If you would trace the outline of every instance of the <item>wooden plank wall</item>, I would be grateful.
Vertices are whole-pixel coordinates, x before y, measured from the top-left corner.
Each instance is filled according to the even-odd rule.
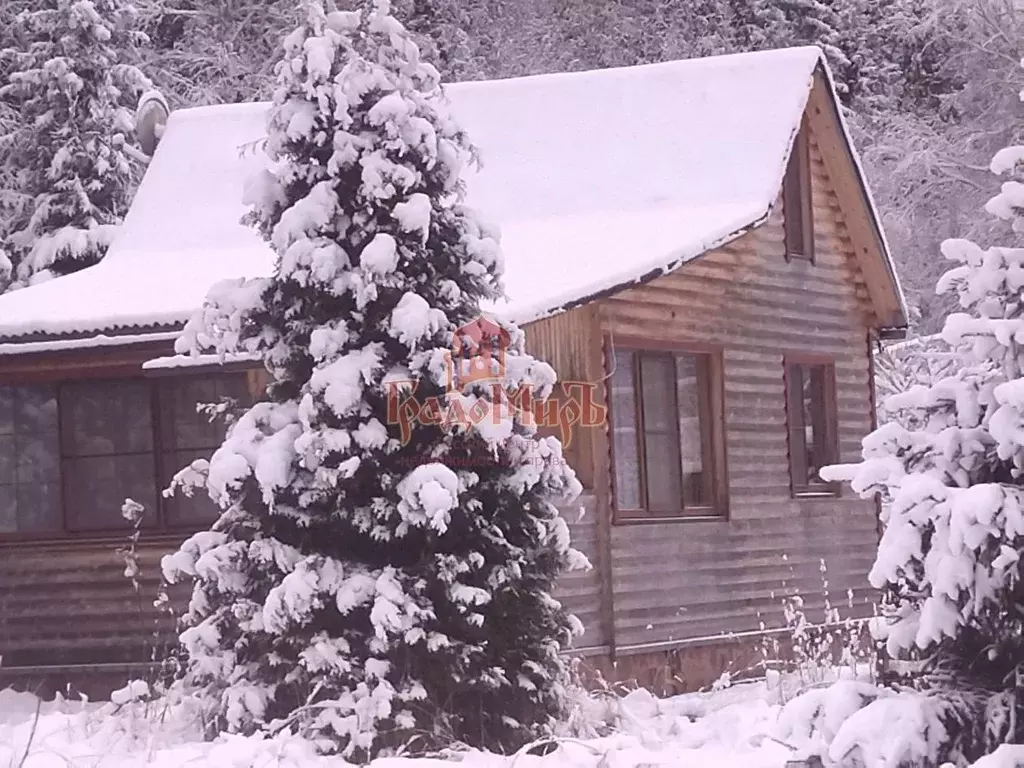
[[[586,490],[580,499],[562,510],[569,525],[573,546],[582,552],[592,564],[592,570],[564,575],[555,596],[582,621],[586,633],[575,641],[576,648],[593,648],[607,645],[610,633],[609,599],[602,597],[611,584],[604,556],[607,552],[608,512],[608,498],[596,496],[593,490],[596,477],[607,477],[607,471],[595,453],[594,429],[575,429],[570,449],[565,451],[565,458],[576,471],[578,478]],[[599,353],[595,356],[595,344],[599,344],[597,314],[592,309],[580,308],[529,324],[526,328],[526,346],[529,353],[553,365],[561,382],[598,382],[601,375]]]
[[[159,559],[178,542],[164,539],[139,545],[140,591],[137,595],[125,575],[125,562],[116,551],[123,542],[111,539],[98,541],[11,544],[0,547],[0,652],[3,656],[0,678],[5,668],[21,666],[98,664],[149,661],[156,632],[166,637],[174,625],[172,619],[153,608],[160,576]]]
[[[612,581],[615,601],[614,640],[618,649],[757,629],[761,616],[769,627],[781,625],[780,597],[797,591],[805,597],[812,620],[821,620],[822,590],[821,560],[825,562],[832,602],[845,605],[849,589],[862,616],[875,596],[865,580],[877,542],[875,506],[845,490],[840,499],[796,500],[790,498],[782,359],[785,352],[811,352],[835,357],[842,461],[858,459],[861,439],[871,426],[867,330],[872,309],[852,251],[846,227],[813,136],[811,144],[816,263],[784,260],[781,203],[768,223],[671,274],[601,301],[601,327],[614,340],[615,335],[713,343],[723,346],[730,509],[729,521],[614,525],[611,535]]]
[[[566,506],[562,511],[568,523],[573,547],[583,553],[591,561],[592,570],[572,572],[561,577],[555,595],[569,611],[576,615],[583,625],[585,633],[574,641],[574,648],[591,648],[605,645],[607,640],[602,629],[600,609],[600,564],[598,548],[597,505],[593,492],[585,492],[574,504]]]

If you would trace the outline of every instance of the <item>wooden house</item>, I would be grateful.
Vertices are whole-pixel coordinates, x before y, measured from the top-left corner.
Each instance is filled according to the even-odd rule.
[[[688,686],[722,673],[737,640],[754,641],[781,624],[780,599],[802,592],[811,620],[821,620],[824,567],[832,603],[864,616],[874,598],[865,579],[877,541],[876,505],[817,479],[819,466],[858,458],[860,439],[873,426],[872,353],[877,339],[901,335],[907,316],[893,262],[819,50],[800,48],[619,69],[450,86],[454,110],[480,149],[483,167],[468,176],[468,201],[502,227],[508,301],[489,310],[519,321],[535,354],[551,362],[563,380],[598,383],[597,398],[611,410],[602,426],[577,431],[567,453],[586,490],[568,514],[575,541],[595,567],[564,579],[559,591],[587,630],[573,651],[620,676],[672,662]],[[120,234],[102,264],[0,297],[0,676],[8,682],[42,677],[125,676],[145,662],[157,617],[151,605],[160,556],[213,517],[210,503],[160,497],[174,471],[217,445],[221,436],[194,409],[222,393],[259,397],[261,374],[244,361],[225,364],[173,356],[173,339],[214,281],[269,273],[274,259],[266,245],[240,223],[244,178],[260,166],[266,104],[244,104],[173,111]],[[147,507],[140,540],[141,590],[136,594],[115,551],[128,532],[118,508],[128,495]]]

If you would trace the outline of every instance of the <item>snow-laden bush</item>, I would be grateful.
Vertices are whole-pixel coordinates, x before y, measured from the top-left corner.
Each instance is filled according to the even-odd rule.
[[[899,416],[898,401],[894,401],[893,415],[889,413],[886,404],[891,396],[904,393],[917,386],[929,386],[953,374],[959,368],[960,358],[943,339],[940,334],[921,336],[904,341],[885,344],[875,353],[875,386],[880,419],[884,421],[890,420],[890,416]]]
[[[561,652],[581,626],[551,595],[558,573],[587,563],[570,545],[568,527],[555,506],[581,491],[556,439],[539,437],[519,395],[547,398],[556,379],[551,367],[526,355],[520,329],[479,317],[481,303],[500,298],[503,261],[497,233],[463,205],[462,169],[474,159],[468,140],[451,115],[435,71],[381,0],[357,12],[326,12],[316,1],[307,3],[308,21],[284,40],[265,148],[271,164],[247,188],[253,222],[279,255],[272,277],[217,285],[178,343],[178,352],[245,352],[261,356],[271,379],[267,398],[236,420],[206,468],[205,489],[225,512],[211,530],[193,536],[163,562],[168,579],[195,582],[181,641],[187,653],[186,682],[196,687],[219,727],[238,732],[295,730],[327,751],[358,759],[397,749],[429,750],[460,742],[506,752],[547,733],[564,714],[567,667]],[[496,363],[486,381],[467,377],[456,347]]]
[[[806,691],[785,705],[779,713],[774,736],[783,742],[795,746],[801,757],[818,756],[827,764],[852,768],[937,768],[950,759],[964,766],[964,754],[978,742],[977,721],[983,718],[987,697],[984,691],[973,691],[967,686],[957,691],[951,685],[945,691],[891,690],[862,681],[841,680],[829,686]],[[965,718],[965,713],[971,715],[973,722]]]
[[[944,722],[969,724],[948,729],[949,740],[958,728],[974,735],[959,746],[969,757],[1024,735],[1020,722],[1024,712],[1018,686],[1024,666],[1024,593],[1021,588],[1020,555],[1024,545],[1024,298],[1024,247],[981,247],[966,240],[946,240],[941,252],[956,265],[940,280],[938,291],[955,291],[965,311],[948,317],[942,339],[958,351],[958,367],[933,383],[917,385],[888,399],[887,408],[899,416],[864,438],[862,463],[823,469],[822,476],[832,480],[848,479],[863,496],[881,493],[887,502],[883,510],[884,531],[869,579],[874,586],[887,590],[886,643],[891,655],[914,653],[930,658],[940,675],[928,678],[942,706]],[[1012,222],[1013,239],[1024,233],[1024,183],[1010,179],[985,208],[996,217]],[[992,172],[1014,174],[1024,160],[1024,146],[1002,149],[992,161]],[[949,689],[965,687],[971,692],[958,697]]]

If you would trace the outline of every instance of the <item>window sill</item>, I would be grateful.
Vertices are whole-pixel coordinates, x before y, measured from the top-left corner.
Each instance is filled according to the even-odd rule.
[[[709,511],[703,514],[680,514],[676,515],[664,514],[649,514],[641,512],[631,511],[627,512],[614,512],[613,524],[619,526],[660,524],[661,523],[681,524],[690,523],[727,523],[729,518],[727,512],[717,512]]]
[[[786,252],[785,256],[786,262],[805,262],[813,265],[815,261],[813,254],[801,254]]]
[[[840,492],[836,490],[823,489],[819,490],[813,489],[808,490],[797,490],[792,492],[792,498],[799,500],[830,499],[836,499],[840,498]]]

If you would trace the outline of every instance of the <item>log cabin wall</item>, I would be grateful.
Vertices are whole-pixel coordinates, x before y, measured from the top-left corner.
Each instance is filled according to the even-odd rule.
[[[0,544],[0,651],[3,655],[0,677],[6,682],[27,668],[141,664],[153,658],[154,643],[162,647],[170,637],[174,622],[169,614],[154,609],[160,579],[160,558],[179,544],[182,537],[145,539],[138,548],[140,590],[136,593],[125,573],[125,561],[116,551],[126,540],[114,538]]]
[[[145,535],[137,550],[141,570],[138,593],[125,575],[125,561],[117,550],[127,543],[129,530],[122,535],[103,536],[66,533],[52,535],[4,534],[0,539],[0,684],[35,684],[45,668],[61,668],[70,672],[87,669],[91,674],[102,668],[118,669],[114,679],[125,677],[128,668],[147,662],[153,655],[154,645],[165,641],[173,623],[170,616],[153,608],[160,579],[159,559],[178,544],[184,536]],[[43,384],[99,378],[142,378],[142,362],[171,352],[171,341],[108,348],[33,353],[0,358],[0,385]]]
[[[561,578],[556,595],[582,622],[585,633],[573,644],[579,650],[607,652],[611,634],[610,613],[611,599],[607,558],[610,514],[607,495],[595,493],[595,477],[607,478],[606,458],[596,453],[597,447],[593,429],[576,427],[572,431],[569,446],[564,452],[565,459],[575,471],[585,491],[579,499],[562,510],[569,526],[574,547],[583,553],[594,566],[589,571],[566,574]],[[552,397],[562,400],[570,394],[560,384],[599,382],[603,374],[599,321],[595,307],[581,307],[525,326],[527,352],[555,367],[560,383]],[[540,433],[560,435],[558,430],[541,426]],[[603,392],[598,388],[599,405],[603,404]]]
[[[794,499],[790,490],[783,355],[802,352],[831,357],[835,361],[840,461],[858,460],[861,439],[873,425],[867,335],[873,312],[837,200],[812,133],[810,144],[816,262],[785,260],[781,201],[767,223],[674,272],[599,302],[601,333],[614,345],[616,337],[711,344],[721,348],[724,361],[724,410],[727,457],[728,518],[708,521],[632,522],[612,526],[610,540],[611,579],[614,598],[613,644],[619,653],[628,654],[693,639],[757,630],[762,619],[769,627],[782,625],[780,599],[796,592],[804,596],[810,620],[822,620],[824,562],[831,602],[847,617],[848,590],[854,603],[853,614],[866,615],[875,597],[866,580],[877,542],[875,505],[843,489],[838,498]],[[595,493],[610,495],[607,476],[596,483]],[[599,450],[608,451],[608,433],[598,432]]]

